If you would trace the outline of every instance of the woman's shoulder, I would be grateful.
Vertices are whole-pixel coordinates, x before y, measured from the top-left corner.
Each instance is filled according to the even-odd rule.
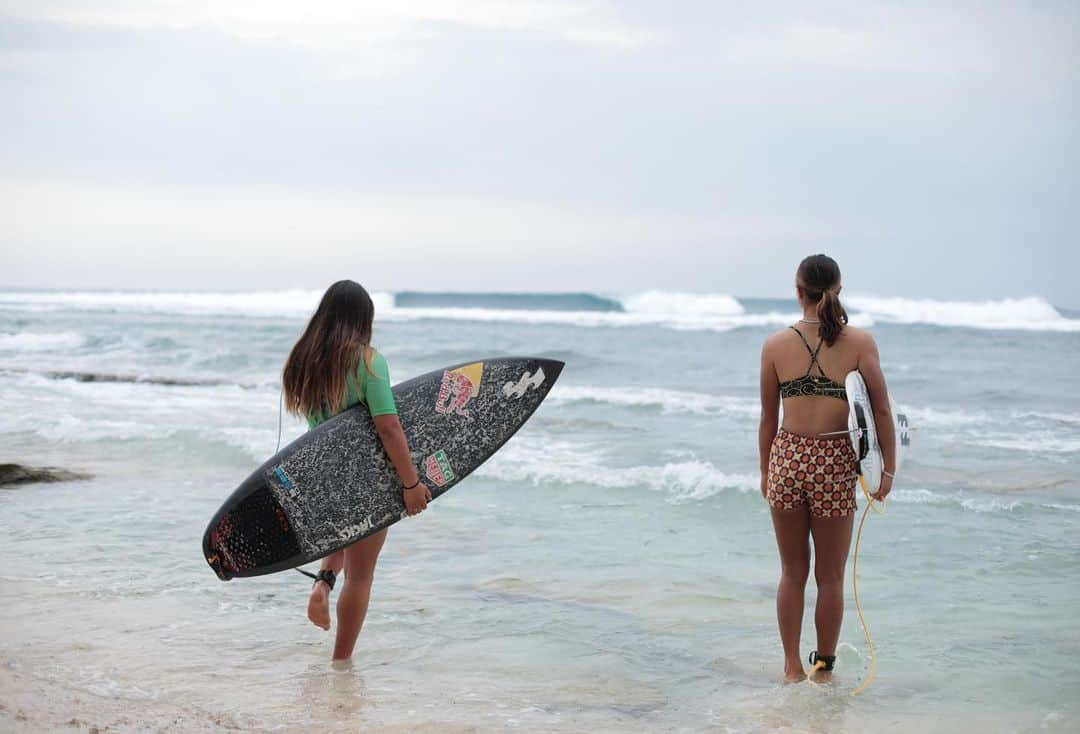
[[[360,367],[362,371],[366,368],[377,376],[383,376],[388,370],[387,362],[383,354],[374,347],[369,345],[364,346]]]
[[[791,326],[786,326],[770,334],[764,339],[764,345],[766,348],[783,340],[790,336],[791,336]]]
[[[874,346],[875,342],[873,337],[869,331],[865,329],[848,325],[845,325],[841,333],[841,339],[855,349],[862,350]]]
[[[844,337],[852,341],[864,343],[873,341],[873,337],[868,330],[862,328],[849,325],[845,325],[841,332]]]
[[[367,361],[377,358],[382,358],[382,356],[378,349],[371,345],[366,344],[361,347],[361,357]]]

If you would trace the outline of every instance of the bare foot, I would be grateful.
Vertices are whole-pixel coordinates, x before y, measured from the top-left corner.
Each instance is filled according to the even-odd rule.
[[[331,621],[329,609],[329,587],[324,583],[315,583],[309,597],[308,614],[309,620],[316,626],[325,630],[329,630],[331,625]]]
[[[784,683],[798,683],[804,681],[806,678],[806,674],[800,662],[790,663],[785,664],[784,677]]]
[[[826,684],[831,682],[833,677],[833,671],[815,670],[810,674],[810,680],[818,684]]]

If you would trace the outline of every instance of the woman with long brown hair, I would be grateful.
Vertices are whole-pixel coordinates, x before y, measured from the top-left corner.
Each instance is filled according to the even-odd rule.
[[[785,658],[784,679],[792,682],[806,679],[799,648],[804,604],[804,593],[810,566],[810,540],[814,548],[814,569],[818,592],[815,614],[817,648],[810,656],[815,681],[831,679],[843,614],[843,583],[855,512],[856,458],[847,430],[848,406],[844,380],[849,371],[859,370],[867,386],[886,467],[876,499],[883,500],[891,489],[895,465],[895,433],[876,343],[867,332],[847,325],[848,317],[840,301],[841,277],[837,262],[824,254],[804,258],[796,273],[796,295],[804,316],[797,323],[769,337],[762,348],[760,383],[762,413],[759,432],[761,492],[770,506],[781,563],[781,574],[776,599],[778,622]],[[783,400],[783,426],[778,426],[780,401]]]
[[[397,414],[385,358],[371,346],[374,312],[373,302],[365,289],[354,281],[342,280],[329,287],[301,337],[291,351],[283,372],[284,401],[290,413],[305,417],[310,429],[350,406],[363,403],[371,414],[380,440],[400,479],[407,513],[413,516],[423,511],[432,497],[412,462],[407,441]],[[344,570],[344,581],[337,604],[337,625],[333,661],[343,661],[350,658],[366,616],[375,567],[388,531],[384,529],[324,558],[309,598],[308,617],[316,625],[326,630],[330,629],[329,596],[338,573]]]

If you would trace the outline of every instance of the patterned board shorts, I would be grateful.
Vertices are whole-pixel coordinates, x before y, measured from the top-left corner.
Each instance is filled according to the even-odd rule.
[[[857,511],[855,495],[856,477],[856,457],[849,436],[811,437],[803,436],[781,429],[773,441],[770,453],[766,492],[766,500],[774,509],[794,510],[809,504],[810,513],[817,517],[844,517]]]

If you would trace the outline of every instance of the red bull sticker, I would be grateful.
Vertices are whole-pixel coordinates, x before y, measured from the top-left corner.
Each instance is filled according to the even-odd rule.
[[[484,363],[475,363],[452,370],[444,371],[435,407],[436,411],[443,414],[455,414],[469,418],[469,413],[465,406],[479,393],[483,372]]]
[[[444,451],[438,450],[426,459],[424,463],[426,477],[438,487],[442,487],[456,479],[456,476]]]

